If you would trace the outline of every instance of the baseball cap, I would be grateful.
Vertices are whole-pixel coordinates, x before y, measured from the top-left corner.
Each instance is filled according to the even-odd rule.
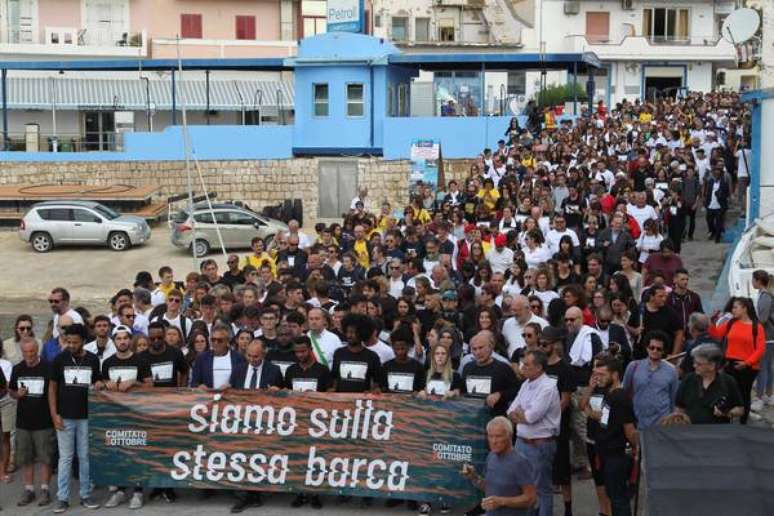
[[[117,333],[121,332],[125,332],[129,334],[131,336],[133,332],[132,333],[132,329],[125,325],[117,325],[113,330],[111,335],[114,339],[116,337]]]
[[[470,233],[478,229],[476,225],[477,224],[470,223],[468,223],[465,227],[464,229],[465,233]]]
[[[507,243],[507,238],[505,234],[498,234],[495,239],[495,245],[499,247],[505,246]]]

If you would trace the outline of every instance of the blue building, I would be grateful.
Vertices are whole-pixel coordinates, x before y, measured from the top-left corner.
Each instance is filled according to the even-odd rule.
[[[392,44],[382,39],[360,34],[339,32],[318,35],[301,41],[297,57],[286,59],[182,60],[183,70],[294,70],[295,118],[292,126],[190,126],[191,146],[199,159],[282,159],[297,156],[379,156],[389,159],[408,159],[412,140],[432,138],[439,140],[445,158],[469,158],[491,145],[504,133],[511,117],[484,116],[483,95],[486,71],[522,69],[565,69],[573,76],[601,66],[595,54],[525,54],[521,53],[403,54]],[[160,133],[125,133],[123,152],[0,152],[1,161],[84,161],[178,160],[183,158],[183,134],[179,127],[169,127]],[[3,128],[7,137],[6,70],[129,70],[138,68],[137,61],[73,61],[69,62],[6,62],[1,64]],[[412,79],[418,77],[421,70],[431,70],[444,78],[442,88],[436,84],[433,103],[443,108],[433,110],[449,116],[410,116]],[[144,70],[174,71],[179,63],[168,60],[145,60],[141,63]],[[171,74],[170,95],[173,112],[182,104],[180,83],[185,79]],[[444,97],[441,90],[461,92],[456,106]]]

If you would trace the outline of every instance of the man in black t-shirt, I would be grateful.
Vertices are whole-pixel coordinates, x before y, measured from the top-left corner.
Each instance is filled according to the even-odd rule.
[[[361,314],[349,313],[342,321],[342,328],[348,346],[337,349],[334,353],[332,374],[335,392],[344,392],[359,393],[372,391],[379,392],[379,380],[381,376],[381,361],[376,353],[364,347],[364,343],[371,337],[374,329],[374,323],[369,317]]]
[[[179,349],[167,345],[164,340],[165,327],[163,323],[157,321],[149,324],[148,329],[149,348],[139,357],[148,364],[152,381],[154,387],[181,387],[187,385],[188,365],[182,353]]]
[[[293,346],[296,362],[290,365],[286,371],[285,378],[285,385],[287,389],[299,392],[311,391],[318,392],[325,392],[331,389],[331,381],[329,369],[321,363],[316,361],[312,349],[311,341],[308,336],[303,335],[296,338]]]
[[[510,366],[493,358],[494,344],[494,336],[491,331],[484,330],[475,335],[471,340],[470,345],[471,352],[476,360],[465,365],[462,371],[463,393],[469,397],[485,398],[486,404],[492,411],[492,416],[505,415],[506,410],[517,394],[520,383],[513,370]]]
[[[71,473],[73,458],[77,451],[79,464],[80,505],[86,508],[98,509],[100,505],[91,499],[92,485],[89,472],[88,435],[88,393],[91,386],[102,386],[99,360],[97,356],[84,350],[83,346],[88,332],[83,324],[72,324],[65,329],[65,340],[67,348],[57,356],[52,365],[49,383],[49,410],[57,435],[59,453],[57,502],[53,512],[58,513],[65,512],[69,507]]]
[[[383,392],[398,393],[409,393],[422,391],[425,387],[426,373],[423,365],[416,360],[408,356],[409,349],[413,346],[414,336],[407,327],[401,326],[390,334],[390,340],[396,358],[387,361],[382,367],[383,371],[381,384]]]
[[[572,396],[576,388],[573,369],[561,356],[561,345],[565,336],[565,332],[552,326],[547,326],[541,330],[538,343],[539,348],[548,355],[548,364],[545,370],[546,375],[556,380],[560,396],[561,415],[560,432],[557,438],[557,450],[554,456],[553,469],[553,484],[561,487],[565,508],[565,514],[572,514],[572,507],[570,441],[572,422]]]
[[[678,315],[667,303],[667,294],[664,285],[653,285],[649,290],[650,296],[643,309],[642,322],[643,328],[641,333],[645,335],[654,330],[660,330],[665,332],[669,338],[664,344],[666,355],[679,353],[683,350],[684,336],[682,324]],[[647,353],[641,344],[634,355],[635,359],[646,358]]]
[[[117,326],[113,331],[112,337],[116,348],[116,353],[105,360],[102,365],[102,376],[106,390],[117,392],[127,392],[133,387],[140,384],[152,385],[150,371],[148,363],[138,355],[131,350],[131,330],[125,326]],[[113,508],[123,503],[126,496],[124,487],[110,486],[110,497],[103,507],[108,508]],[[142,487],[135,486],[133,495],[129,505],[129,509],[139,509],[143,506],[142,493]]]
[[[159,321],[149,323],[148,330],[149,348],[139,356],[148,366],[154,388],[182,387],[186,385],[189,367],[182,353],[179,349],[169,346],[164,342],[165,324]],[[176,492],[171,488],[156,488],[151,491],[149,498],[153,500],[161,496],[169,503],[176,501]]]
[[[312,344],[309,336],[303,335],[295,339],[293,346],[296,362],[290,365],[285,372],[285,387],[296,392],[325,392],[329,390],[331,385],[330,372],[327,367],[316,361],[312,349]],[[314,509],[321,509],[322,505],[319,495],[302,493],[298,493],[291,503],[292,507],[297,508],[309,503]]]
[[[40,485],[41,491],[38,506],[47,506],[51,500],[48,486],[51,478],[51,464],[53,453],[54,430],[49,410],[48,395],[49,364],[40,359],[38,342],[33,337],[23,337],[19,343],[23,360],[13,368],[9,384],[10,396],[17,400],[16,445],[16,465],[22,468],[22,474],[25,487],[23,495],[17,506],[27,506],[36,499],[34,484],[35,464],[40,464]]]
[[[627,484],[633,462],[626,452],[627,440],[633,449],[632,456],[637,458],[639,451],[639,438],[636,428],[632,401],[620,383],[622,364],[618,359],[607,356],[596,361],[592,377],[589,382],[588,390],[592,391],[598,386],[607,390],[602,402],[600,410],[590,410],[588,415],[600,424],[595,436],[595,448],[604,478],[604,486],[610,501],[613,515],[631,515],[630,500]]]

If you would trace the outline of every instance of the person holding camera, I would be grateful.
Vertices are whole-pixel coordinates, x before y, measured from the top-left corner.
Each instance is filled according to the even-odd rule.
[[[744,413],[744,407],[742,397],[735,379],[722,371],[724,360],[723,352],[716,344],[706,343],[695,347],[691,352],[695,372],[688,373],[683,379],[678,388],[675,403],[675,413],[687,415],[693,424],[725,424],[730,423],[732,418],[741,417]]]

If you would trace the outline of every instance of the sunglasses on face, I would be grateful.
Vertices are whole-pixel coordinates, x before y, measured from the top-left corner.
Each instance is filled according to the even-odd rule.
[[[663,352],[663,348],[656,346],[648,346],[648,350],[653,351]]]
[[[48,302],[51,304],[59,304],[61,301],[62,300],[54,299],[48,299]]]
[[[168,301],[168,303],[180,303],[181,301],[181,299],[177,298],[169,298]]]
[[[32,326],[18,326],[17,329],[17,331],[30,331],[32,330]]]

